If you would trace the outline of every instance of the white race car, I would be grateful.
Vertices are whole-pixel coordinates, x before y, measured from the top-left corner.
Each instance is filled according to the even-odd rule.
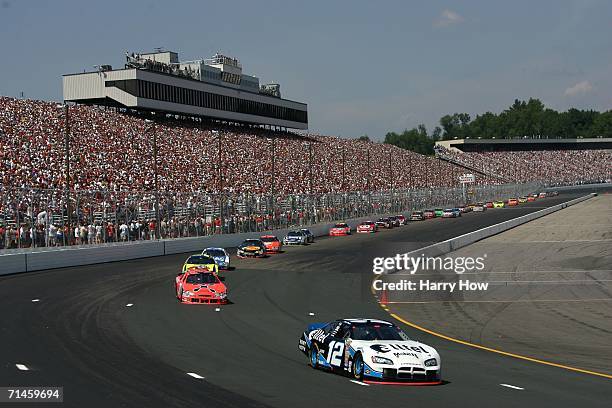
[[[347,374],[359,381],[370,382],[399,383],[407,382],[432,385],[441,383],[441,361],[438,352],[433,348],[410,338],[398,327],[392,323],[380,320],[362,319],[341,319],[328,323],[317,323],[309,325],[299,340],[299,349],[308,356],[309,364],[314,368],[324,368]]]

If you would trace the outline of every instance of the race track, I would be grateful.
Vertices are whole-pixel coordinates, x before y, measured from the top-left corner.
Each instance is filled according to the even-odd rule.
[[[232,303],[216,312],[214,307],[178,304],[173,295],[172,281],[186,255],[179,255],[0,277],[0,386],[51,385],[64,386],[64,407],[170,407],[177,406],[244,407],[253,406],[296,407],[337,407],[370,406],[403,407],[415,404],[432,407],[467,406],[608,407],[612,398],[612,379],[582,374],[474,349],[422,333],[397,322],[411,336],[437,348],[442,357],[444,385],[428,387],[358,385],[341,376],[311,369],[297,347],[298,338],[308,323],[344,317],[368,317],[392,320],[371,295],[372,258],[408,251],[578,197],[570,193],[513,208],[498,209],[454,219],[425,221],[372,235],[355,235],[344,238],[322,238],[307,247],[286,248],[286,252],[260,260],[233,260],[236,269],[225,274]],[[18,370],[14,364],[25,364],[29,371]],[[195,379],[186,373],[196,373],[205,379]],[[502,383],[525,389],[507,388]]]

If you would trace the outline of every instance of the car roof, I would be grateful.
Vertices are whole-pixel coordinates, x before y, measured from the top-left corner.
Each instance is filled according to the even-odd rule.
[[[200,257],[207,258],[212,260],[213,258],[210,256],[206,254],[197,253],[195,254],[191,254],[187,259],[191,258],[192,257]]]
[[[377,319],[361,318],[344,318],[342,319],[338,319],[340,320],[349,323],[374,323],[381,324],[394,325],[393,323],[386,321]]]
[[[204,251],[213,250],[218,250],[225,251],[225,249],[220,247],[208,247],[204,249]]]
[[[263,235],[261,236],[259,237],[261,238],[278,238],[274,235]]]

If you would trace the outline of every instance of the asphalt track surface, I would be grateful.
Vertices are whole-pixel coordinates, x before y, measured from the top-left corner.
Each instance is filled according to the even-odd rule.
[[[373,256],[392,256],[574,198],[578,194],[566,194],[513,208],[494,210],[453,219],[436,219],[370,235],[318,239],[316,243],[305,247],[287,248],[285,253],[258,260],[233,260],[236,269],[226,273],[231,302],[218,312],[211,306],[178,304],[171,288],[185,254],[8,276],[0,279],[0,386],[64,386],[64,407],[202,407],[301,407],[406,406],[410,404],[445,407],[450,406],[609,407],[612,400],[612,380],[516,359],[446,341],[397,322],[409,335],[438,349],[442,358],[444,385],[417,387],[354,384],[345,377],[311,369],[297,347],[298,338],[308,323],[344,317],[369,317],[393,320],[374,300],[370,290]],[[18,370],[15,364],[25,364],[29,371]],[[186,373],[196,373],[205,379],[195,379]]]

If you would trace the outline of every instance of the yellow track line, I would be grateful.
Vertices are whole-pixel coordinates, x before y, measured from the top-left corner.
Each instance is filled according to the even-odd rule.
[[[391,312],[386,308],[390,315],[397,320],[409,326],[427,333],[444,339],[450,341],[471,347],[515,358],[546,365],[573,371],[611,379],[612,379],[612,375],[587,370],[578,368],[555,363],[520,355],[503,351],[472,343],[441,334],[412,323]]]
[[[428,301],[388,301],[387,304],[430,304],[453,303],[527,303],[550,302],[564,302],[562,303],[571,302],[607,302],[612,301],[612,298],[603,298],[601,299],[540,299],[530,300],[526,299],[524,300],[518,299],[520,300],[450,300]]]

